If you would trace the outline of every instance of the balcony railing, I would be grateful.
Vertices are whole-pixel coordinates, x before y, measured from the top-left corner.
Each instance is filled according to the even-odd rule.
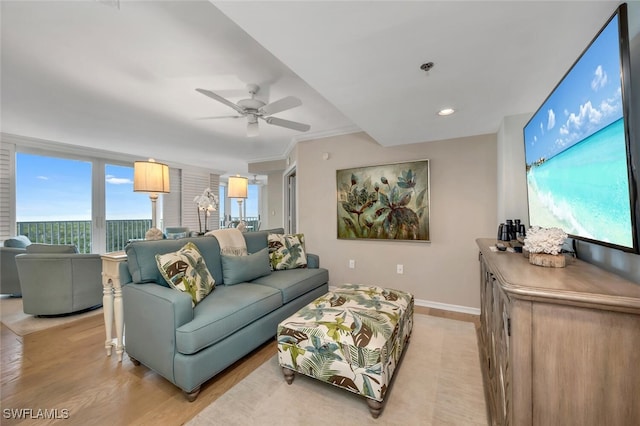
[[[98,252],[92,250],[92,221],[43,221],[41,222],[17,222],[17,234],[27,236],[33,243],[56,244],[74,244],[80,253],[87,253]],[[151,228],[151,220],[147,219],[137,220],[106,220],[106,252],[110,252],[122,250],[130,240],[145,238],[145,233]],[[259,230],[260,222],[258,217],[249,217],[244,219],[247,226],[247,231]],[[225,227],[233,223],[235,218],[230,218],[233,220],[225,222],[221,221],[220,227]]]
[[[244,217],[243,220],[245,223],[247,232],[258,231],[261,225],[260,217],[259,216],[255,217]],[[220,219],[219,227],[222,228],[236,227],[240,220],[239,217],[228,217],[225,219]]]
[[[27,236],[33,243],[56,244],[74,244],[80,253],[92,253],[92,221],[48,221],[46,222],[17,222],[17,234]],[[138,220],[106,220],[107,252],[123,250],[128,241],[135,239],[144,239],[146,231],[151,227],[151,220],[145,219]]]
[[[128,241],[135,239],[145,239],[145,234],[151,227],[151,220],[145,219],[141,219],[139,220],[106,220],[106,227],[107,231],[106,235],[107,247],[107,252],[123,250]]]

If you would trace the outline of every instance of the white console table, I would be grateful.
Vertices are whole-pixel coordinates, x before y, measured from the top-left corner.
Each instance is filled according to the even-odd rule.
[[[124,334],[124,326],[122,296],[121,284],[119,276],[119,263],[128,260],[124,251],[117,252],[107,253],[101,256],[102,262],[103,305],[105,327],[106,335],[105,347],[108,357],[112,352],[112,348],[115,347],[119,362],[122,361],[124,350],[123,338]],[[116,336],[115,340],[112,336],[112,326],[114,321],[115,316]]]

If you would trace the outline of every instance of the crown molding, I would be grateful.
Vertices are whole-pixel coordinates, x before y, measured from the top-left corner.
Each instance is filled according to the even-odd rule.
[[[362,132],[362,129],[355,125],[351,125],[320,132],[308,132],[303,134],[297,135],[292,138],[292,142],[296,143],[304,141],[319,139],[330,137],[338,136],[355,133]]]
[[[248,163],[255,163],[273,161],[282,160],[286,160],[298,142],[313,140],[337,136],[362,132],[362,131],[358,126],[352,125],[320,132],[309,132],[292,137],[290,142],[282,155],[258,158],[248,160]]]
[[[122,153],[84,146],[68,144],[60,142],[21,135],[0,132],[0,141],[3,143],[10,143],[23,148],[28,148],[29,152],[36,153],[49,154],[54,153],[63,154],[82,159],[91,158],[103,159],[108,161],[132,163],[141,159],[141,157]],[[226,171],[214,169],[208,169],[166,160],[161,158],[154,158],[158,161],[168,165],[172,168],[185,169],[206,172],[211,174],[222,175],[226,173]]]

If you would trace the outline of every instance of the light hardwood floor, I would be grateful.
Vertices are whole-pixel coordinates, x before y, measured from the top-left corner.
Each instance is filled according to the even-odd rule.
[[[179,389],[163,378],[144,366],[135,367],[125,354],[123,362],[118,364],[115,354],[107,358],[104,348],[104,324],[101,316],[95,317],[20,337],[2,324],[0,330],[0,392],[1,402],[0,425],[50,424],[79,425],[180,425],[185,423],[276,353],[276,340],[271,340],[202,386],[202,390],[195,402],[187,402]],[[38,410],[47,410],[67,419],[46,421],[41,419],[19,420],[11,418],[11,409],[31,409],[32,416],[38,416]],[[451,312],[416,306],[415,312],[471,322],[479,327],[479,316]]]

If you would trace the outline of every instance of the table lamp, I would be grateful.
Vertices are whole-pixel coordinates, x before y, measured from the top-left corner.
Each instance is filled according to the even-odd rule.
[[[244,177],[236,176],[230,176],[228,183],[228,198],[237,198],[239,209],[240,221],[237,227],[238,230],[244,231],[246,226],[243,220],[242,206],[243,200],[248,197],[248,178]]]
[[[152,205],[152,220],[151,227],[156,229],[156,204],[158,197],[158,193],[170,193],[169,172],[169,167],[165,164],[159,163],[152,159],[146,161],[134,161],[134,192],[148,192]]]

